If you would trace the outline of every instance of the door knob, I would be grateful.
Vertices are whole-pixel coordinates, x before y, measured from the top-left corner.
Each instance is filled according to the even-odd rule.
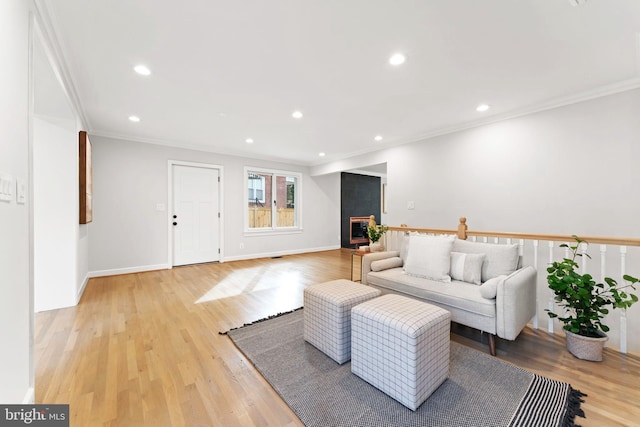
[[[177,222],[173,222],[173,225],[176,226],[177,224]]]

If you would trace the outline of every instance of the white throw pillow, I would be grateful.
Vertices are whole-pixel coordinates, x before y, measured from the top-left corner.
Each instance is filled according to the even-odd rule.
[[[480,292],[481,296],[485,298],[490,299],[496,298],[498,285],[506,279],[507,275],[501,275],[494,278],[490,279],[483,283],[480,287]]]
[[[519,257],[517,244],[502,244],[482,243],[456,239],[453,246],[453,251],[467,253],[481,253],[485,254],[482,270],[482,282],[501,275],[507,275],[512,273],[517,270]]]
[[[401,238],[400,243],[400,248],[399,252],[401,260],[404,262],[406,261],[408,252],[410,236],[408,232],[405,232]]]
[[[403,260],[399,257],[393,257],[371,262],[370,269],[375,272],[395,268],[403,266]]]
[[[447,236],[447,237],[420,235],[411,235],[409,241],[409,248],[406,261],[404,267],[405,272],[409,275],[439,281],[448,282],[452,281],[449,275],[451,249],[453,245],[454,237]]]
[[[477,285],[481,285],[481,276],[483,261],[486,255],[482,254],[469,254],[457,252],[451,252],[450,271],[450,275],[453,280],[456,280],[471,283]]]

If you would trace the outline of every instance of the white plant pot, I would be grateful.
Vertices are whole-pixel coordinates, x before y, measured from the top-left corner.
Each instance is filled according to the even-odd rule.
[[[608,338],[607,334],[601,333],[601,338],[595,338],[579,335],[565,330],[566,344],[568,351],[576,357],[583,360],[594,361],[602,361],[602,356],[604,345]]]
[[[381,242],[379,241],[377,242],[372,243],[369,245],[371,252],[380,252],[384,250],[384,248]]]

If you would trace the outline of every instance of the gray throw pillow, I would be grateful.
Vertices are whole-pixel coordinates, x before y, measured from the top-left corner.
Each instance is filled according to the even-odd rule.
[[[485,254],[482,270],[482,282],[501,275],[508,275],[516,271],[518,264],[519,256],[517,244],[496,244],[475,242],[456,239],[453,245],[453,251],[457,252],[468,253]]]
[[[471,283],[477,285],[481,285],[481,275],[483,263],[485,256],[484,254],[469,254],[458,252],[451,252],[450,269],[450,275],[453,280],[456,280]]]

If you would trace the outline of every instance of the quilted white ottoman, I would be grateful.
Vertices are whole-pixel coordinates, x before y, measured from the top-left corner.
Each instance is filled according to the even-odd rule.
[[[352,314],[352,353],[351,368],[353,373],[412,410],[416,410],[447,378],[449,373],[450,335],[450,313],[436,306],[398,295],[388,294],[353,307]]]
[[[312,285],[304,289],[304,339],[340,364],[349,360],[351,356],[351,310],[353,306],[378,296],[381,292],[373,288],[343,279]]]

